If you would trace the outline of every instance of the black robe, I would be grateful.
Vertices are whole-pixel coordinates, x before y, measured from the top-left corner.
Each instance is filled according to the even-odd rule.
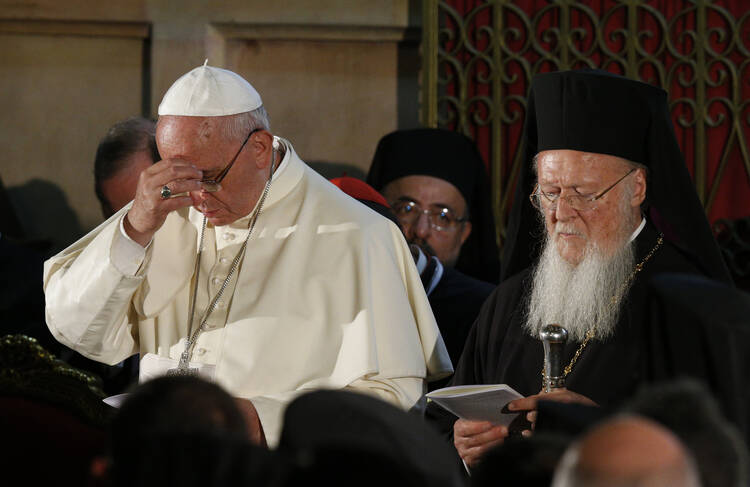
[[[457,363],[464,348],[466,340],[472,326],[478,315],[482,305],[496,286],[489,283],[475,279],[451,268],[446,267],[440,280],[435,288],[428,297],[434,315],[453,364]]]
[[[683,338],[679,319],[664,319],[654,322],[650,282],[655,275],[665,273],[702,275],[698,267],[691,263],[686,254],[670,243],[665,241],[636,277],[623,303],[619,321],[612,336],[604,341],[591,340],[566,379],[567,388],[591,399],[606,408],[614,408],[634,394],[640,385],[669,379],[684,375],[673,365],[679,363],[673,355],[702,353],[701,346],[696,340]],[[541,342],[524,331],[523,323],[530,282],[529,268],[503,282],[486,301],[469,335],[451,385],[506,383],[525,396],[539,393],[542,385],[543,348]],[[659,233],[648,223],[636,239],[636,262],[640,262],[656,244]],[[426,414],[448,436],[452,436],[452,425],[456,418],[431,402]],[[697,378],[710,385],[723,374],[722,370],[707,370],[717,367],[704,367]],[[580,344],[570,340],[565,349],[564,360],[566,366]],[[684,352],[678,345],[665,352],[664,345],[690,341]],[[725,394],[731,402],[732,391]],[[714,351],[718,347],[702,347]]]
[[[494,285],[468,276],[452,268],[444,267],[441,279],[429,295],[428,299],[451,360],[451,364],[457,364],[465,345],[467,337],[476,319],[483,304],[495,287]],[[449,378],[429,383],[429,391],[445,386],[448,382]]]

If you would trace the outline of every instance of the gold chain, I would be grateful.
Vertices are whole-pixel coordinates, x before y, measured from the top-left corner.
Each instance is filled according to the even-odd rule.
[[[631,284],[637,275],[660,247],[663,243],[663,233],[660,233],[656,244],[644,258],[641,262],[637,264],[631,274],[621,286],[620,291]],[[573,356],[569,364],[563,369],[563,377],[566,377],[572,370],[579,357],[590,341],[596,334],[596,324],[587,331],[583,341]],[[611,302],[611,308],[619,304],[615,296],[613,296]],[[541,375],[542,375],[543,385],[546,378],[545,370],[543,365]]]

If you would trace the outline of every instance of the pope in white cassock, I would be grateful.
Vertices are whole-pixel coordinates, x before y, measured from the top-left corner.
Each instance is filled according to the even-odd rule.
[[[258,442],[276,445],[284,406],[301,392],[317,388],[348,388],[370,393],[409,409],[423,394],[425,380],[447,375],[452,369],[408,248],[397,226],[349,197],[309,168],[297,155],[289,142],[272,135],[260,96],[248,82],[233,72],[204,65],[189,72],[174,83],[160,104],[156,137],[162,160],[142,172],[134,201],[87,235],[45,263],[44,277],[48,326],[58,340],[94,360],[114,364],[137,352],[141,354],[141,380],[166,373],[199,373],[214,380],[242,400]]]

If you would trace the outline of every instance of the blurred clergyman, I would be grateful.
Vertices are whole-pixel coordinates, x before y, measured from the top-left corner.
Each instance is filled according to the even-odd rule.
[[[499,276],[499,259],[493,215],[490,202],[489,177],[475,145],[468,137],[453,131],[424,128],[392,132],[380,139],[366,181],[384,196],[401,222],[402,229],[409,243],[418,245],[427,256],[435,256],[446,266],[479,280],[496,283]]]
[[[99,144],[96,153],[94,170],[96,195],[100,203],[104,217],[108,218],[128,203],[133,200],[141,171],[151,166],[160,159],[155,139],[155,122],[141,117],[133,117],[113,125]]]
[[[495,287],[491,284],[468,277],[452,268],[444,266],[435,256],[426,256],[416,244],[410,244],[411,250],[434,315],[452,362],[456,363],[460,356],[470,329],[482,304]],[[365,182],[351,177],[338,177],[330,181],[348,194],[367,206],[385,216],[401,226],[400,222],[384,197]],[[447,383],[448,377],[443,380],[434,382],[429,385],[430,390],[441,387]]]

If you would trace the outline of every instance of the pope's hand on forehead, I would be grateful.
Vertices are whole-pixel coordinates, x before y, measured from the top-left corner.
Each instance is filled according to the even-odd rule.
[[[161,161],[144,170],[140,175],[133,204],[126,217],[125,228],[129,236],[138,243],[145,246],[150,240],[153,235],[163,224],[168,214],[174,210],[192,205],[192,201],[187,193],[201,189],[200,181],[203,176],[202,172],[192,165],[182,160],[171,159]],[[161,195],[165,186],[170,190],[172,197],[165,198]]]
[[[202,170],[197,169],[194,165],[178,159],[173,160],[161,161],[150,168],[153,174],[153,184],[157,185],[157,194],[161,197],[161,190],[165,185],[170,189],[172,199],[182,196],[187,196],[188,192],[201,189]],[[156,167],[164,162],[165,166]]]

